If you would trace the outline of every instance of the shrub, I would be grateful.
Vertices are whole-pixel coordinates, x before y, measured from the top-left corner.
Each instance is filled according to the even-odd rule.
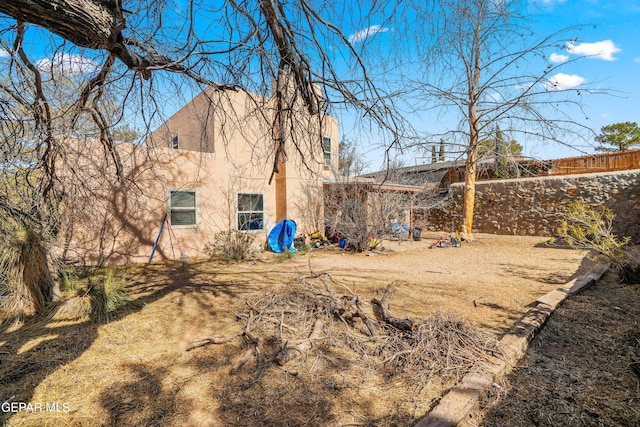
[[[219,258],[226,261],[240,261],[246,259],[254,253],[253,242],[254,240],[253,236],[245,232],[236,230],[228,230],[214,234],[214,241],[205,246],[204,251],[207,256]]]
[[[615,214],[609,209],[603,206],[593,207],[580,200],[575,200],[569,204],[557,230],[558,236],[563,239],[571,246],[575,248],[581,248],[592,249],[606,256],[614,269],[623,271],[629,260],[627,246],[631,240],[628,236],[620,239],[613,233],[613,221]]]
[[[280,253],[275,257],[275,261],[279,263],[295,258],[295,254],[298,251],[294,252],[290,251],[289,249],[285,249],[282,253]]]
[[[112,270],[108,270],[105,275],[97,279],[92,279],[89,284],[89,290],[88,292],[91,297],[91,317],[94,322],[101,323],[108,323],[116,311],[132,303],[133,299],[129,293],[127,287],[129,282],[126,278],[117,276]]]
[[[5,318],[9,317],[20,318],[42,312],[46,303],[52,300],[55,292],[55,283],[51,274],[52,269],[49,264],[47,243],[36,229],[25,223],[9,216],[5,216],[0,221],[0,286],[4,295],[0,300],[0,317]]]
[[[75,270],[68,268],[61,268],[58,272],[58,279],[61,292],[75,292],[79,287],[81,282],[81,278],[79,274]]]

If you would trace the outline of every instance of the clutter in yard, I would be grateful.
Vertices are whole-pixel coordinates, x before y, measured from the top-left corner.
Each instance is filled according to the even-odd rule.
[[[451,236],[443,236],[439,238],[435,241],[429,246],[430,249],[437,248],[447,248],[452,247],[461,248],[461,240],[457,236],[453,235]]]
[[[294,220],[283,219],[270,232],[268,236],[268,244],[270,249],[274,252],[281,253],[287,250],[292,253],[296,251],[293,244],[297,226]]]

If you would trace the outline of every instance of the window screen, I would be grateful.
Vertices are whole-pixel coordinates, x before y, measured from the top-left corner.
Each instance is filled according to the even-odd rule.
[[[189,191],[172,191],[170,195],[170,221],[173,226],[196,226],[196,193]]]

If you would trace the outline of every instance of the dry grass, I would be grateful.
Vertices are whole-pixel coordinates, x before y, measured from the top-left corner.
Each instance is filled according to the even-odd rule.
[[[429,265],[423,268],[404,256],[425,256],[404,248],[376,258],[318,251],[319,262],[313,262],[314,270],[321,271],[333,264],[332,277],[362,297],[366,313],[372,313],[367,302],[395,276],[400,279],[391,298],[391,312],[398,317],[410,316],[424,324],[411,335],[393,334],[386,329],[379,340],[372,340],[359,320],[348,327],[317,303],[318,294],[326,291],[325,285],[313,278],[313,290],[298,279],[309,274],[307,255],[278,264],[268,258],[231,265],[210,261],[158,264],[130,269],[128,291],[141,305],[116,312],[110,323],[101,325],[73,314],[81,312],[83,301],[70,302],[46,321],[0,334],[0,402],[15,396],[14,402],[56,402],[69,408],[68,412],[0,414],[12,426],[75,425],[187,425],[191,426],[262,425],[356,425],[387,426],[410,425],[429,410],[448,386],[476,363],[463,350],[476,353],[478,347],[490,347],[495,331],[508,328],[511,318],[524,311],[527,303],[573,273],[580,264],[580,257],[569,251],[549,252],[549,259],[563,259],[557,270],[525,269],[532,258],[527,252],[521,264],[506,257],[517,253],[517,245],[464,247],[456,252],[429,251]],[[263,337],[266,361],[284,341],[292,346],[308,337],[317,314],[328,314],[322,336],[309,351],[280,368],[253,356],[234,376],[228,372],[251,345],[239,338],[246,326],[249,302],[264,319],[250,327],[254,337]],[[199,337],[215,335],[236,337],[229,342],[186,351]],[[496,289],[485,289],[482,272],[494,258],[503,276],[491,282]],[[436,356],[446,363],[432,366],[432,358],[412,357],[421,354],[451,354],[453,349],[463,360],[456,361]],[[453,256],[462,257],[475,278],[456,276]],[[383,273],[376,269],[394,261],[414,276],[405,277],[392,268]],[[334,299],[350,291],[336,284]],[[426,268],[452,271],[448,274],[423,273]],[[293,302],[299,308],[289,313],[282,309]],[[423,347],[414,355],[405,352],[413,346]],[[501,250],[507,255],[493,256],[489,249]],[[561,279],[548,279],[558,270],[564,275]],[[469,319],[483,319],[480,330]],[[420,244],[404,243],[406,248],[421,248]],[[447,266],[436,258],[451,259]],[[529,249],[547,255],[547,250]],[[482,255],[476,267],[474,256]]]

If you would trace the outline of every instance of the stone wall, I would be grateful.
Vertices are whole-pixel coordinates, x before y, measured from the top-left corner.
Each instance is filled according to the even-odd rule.
[[[581,199],[591,205],[605,205],[616,213],[614,224],[616,234],[620,236],[631,236],[635,242],[640,243],[640,170],[620,172],[486,181],[477,183],[474,222],[473,226],[474,232],[500,234],[552,236],[566,205],[575,199]],[[439,231],[452,231],[460,228],[463,197],[463,183],[452,184],[448,194],[433,207],[415,209],[414,214],[414,225],[426,230]]]

